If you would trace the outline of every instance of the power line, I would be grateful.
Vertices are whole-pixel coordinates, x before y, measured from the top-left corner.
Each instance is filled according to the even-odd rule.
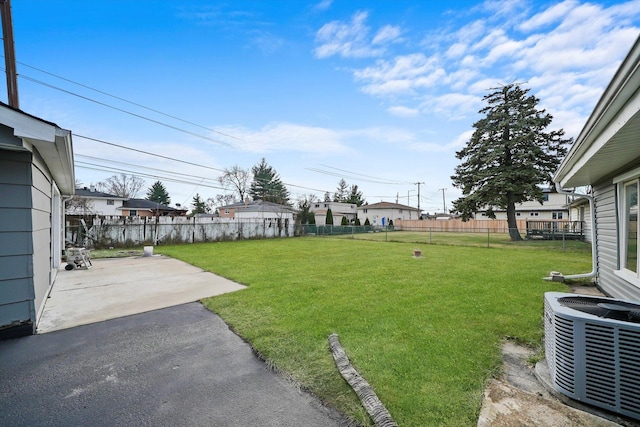
[[[180,132],[226,146],[232,147],[231,144],[203,135],[184,129],[135,113],[108,104],[70,91],[36,79],[27,76],[21,73],[19,77],[24,79],[62,92],[99,105],[130,115],[134,117],[154,123]]]
[[[74,136],[100,143],[116,147],[127,150],[133,151],[152,156],[177,162],[199,167],[213,170],[224,173],[227,171],[220,169],[211,167],[170,157],[150,152],[129,147],[90,137],[77,134],[74,134]],[[283,182],[283,185],[314,191],[325,192],[325,190],[322,190]],[[125,162],[110,161],[117,163],[123,163]],[[132,164],[126,164],[130,166],[137,166]],[[215,188],[225,188],[219,187],[212,187]],[[111,161],[105,159],[100,160]],[[90,155],[85,157],[91,157]],[[208,179],[207,177],[202,179]]]
[[[399,185],[403,185],[403,184],[407,185],[413,183],[407,182],[398,182],[389,180],[385,180],[385,179],[372,176],[358,173],[349,171],[347,170],[336,168],[328,165],[320,164],[320,166],[340,171],[347,173],[351,175],[355,175],[359,176],[373,179],[377,181],[388,181],[389,184]]]
[[[362,182],[366,182],[387,185],[400,185],[403,183],[376,180],[361,178],[356,178],[347,176],[347,178],[354,180],[358,180]],[[304,168],[307,170],[314,172],[337,177],[342,178],[346,175],[335,172],[327,171],[321,169],[313,168]]]
[[[102,165],[96,165],[91,163],[83,162],[79,162],[80,164],[75,166],[78,168],[113,173],[111,172],[127,173],[131,175],[139,177],[152,178],[169,182],[192,185],[197,184],[192,181],[181,180],[176,178],[167,177],[161,176],[157,174],[151,174],[125,169],[110,167],[106,167]],[[196,183],[200,186],[207,187],[207,188],[224,189],[221,187],[203,183]]]
[[[175,116],[126,99],[109,93],[69,79],[47,71],[18,61],[16,62],[21,65],[62,80],[107,96],[144,109],[182,122],[227,137],[243,142],[243,140],[232,135],[215,130]]]
[[[137,152],[144,154],[153,156],[177,162],[190,165],[213,170],[220,172],[225,172],[224,170],[191,162],[178,159],[154,153],[121,145],[90,137],[77,134],[74,134],[74,136],[85,139],[104,144],[120,148]]]
[[[168,173],[174,175],[178,175],[190,178],[205,179],[203,180],[216,181],[217,183],[217,178],[210,178],[189,174],[184,173],[165,170],[135,164],[131,163],[101,158],[87,155],[79,154],[75,154],[75,157],[83,158],[105,162],[114,164],[118,165],[122,165],[136,168],[140,169],[144,169],[152,171]]]

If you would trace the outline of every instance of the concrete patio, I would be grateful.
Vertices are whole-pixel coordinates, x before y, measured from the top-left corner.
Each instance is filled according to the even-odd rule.
[[[88,269],[60,270],[37,327],[37,333],[44,333],[146,312],[196,301],[204,298],[244,289],[244,286],[178,260],[158,255],[153,256],[101,259],[92,260],[93,267]]]

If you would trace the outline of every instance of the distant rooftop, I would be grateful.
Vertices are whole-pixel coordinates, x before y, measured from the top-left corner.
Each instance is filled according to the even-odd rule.
[[[115,195],[102,192],[98,191],[93,186],[88,188],[89,187],[77,188],[75,190],[75,195],[81,197],[104,198],[115,199],[119,199],[126,200],[126,198]]]

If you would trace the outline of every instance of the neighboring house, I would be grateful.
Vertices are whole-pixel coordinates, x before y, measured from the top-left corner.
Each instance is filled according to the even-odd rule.
[[[531,220],[569,220],[569,210],[568,206],[569,200],[569,196],[565,194],[559,193],[551,189],[543,189],[543,194],[544,200],[542,205],[536,201],[529,201],[516,204],[516,219]],[[503,220],[507,220],[506,210],[497,208],[493,210],[496,219]],[[480,211],[475,215],[475,219],[480,220],[491,220],[486,211]]]
[[[111,216],[122,215],[121,210],[117,210],[123,206],[123,202],[128,199],[119,196],[101,192],[96,190],[94,186],[87,188],[76,188],[74,197],[67,202],[66,211],[66,215],[72,215],[85,216],[90,215]]]
[[[288,206],[260,200],[249,201],[248,198],[245,202],[241,202],[227,205],[219,208],[219,218],[238,220],[271,220],[276,221],[279,219],[293,222],[296,210]]]
[[[389,220],[395,221],[400,219],[403,220],[419,219],[420,213],[419,209],[401,204],[386,202],[380,202],[368,205],[363,205],[357,208],[358,217],[362,225],[364,225],[367,218],[372,226],[385,226],[389,224]]]
[[[118,214],[116,215],[127,216],[153,217],[156,216],[184,216],[187,211],[178,209],[156,202],[144,199],[128,199],[123,201],[122,206],[117,208]]]
[[[343,217],[346,217],[348,222],[351,224],[355,219],[357,214],[357,205],[353,204],[330,201],[324,201],[322,202],[318,201],[311,204],[309,211],[314,213],[315,217],[315,225],[324,225],[326,222],[326,216],[328,209],[331,209],[333,218],[333,225],[340,225]]]
[[[640,191],[640,38],[638,38],[628,55],[619,68],[554,176],[554,180],[562,189],[591,185],[594,202],[595,235],[592,243],[595,251],[594,273],[602,290],[613,297],[640,301],[640,269],[638,262],[640,255],[638,217],[638,195]]]
[[[569,203],[569,220],[573,224],[578,224],[582,227],[585,242],[591,242],[591,212],[589,206],[589,200],[585,197],[578,197]]]
[[[0,297],[0,338],[16,337],[34,333],[48,295],[62,261],[64,212],[63,198],[74,194],[74,165],[71,132],[49,122],[0,103],[0,195]]]

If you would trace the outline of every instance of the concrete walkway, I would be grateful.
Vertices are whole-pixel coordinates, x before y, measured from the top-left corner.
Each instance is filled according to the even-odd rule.
[[[139,257],[100,259],[93,260],[93,267],[86,270],[60,270],[37,327],[37,333],[44,333],[150,311],[196,301],[204,298],[244,289],[244,286],[178,260],[162,256],[156,255],[147,257]]]

